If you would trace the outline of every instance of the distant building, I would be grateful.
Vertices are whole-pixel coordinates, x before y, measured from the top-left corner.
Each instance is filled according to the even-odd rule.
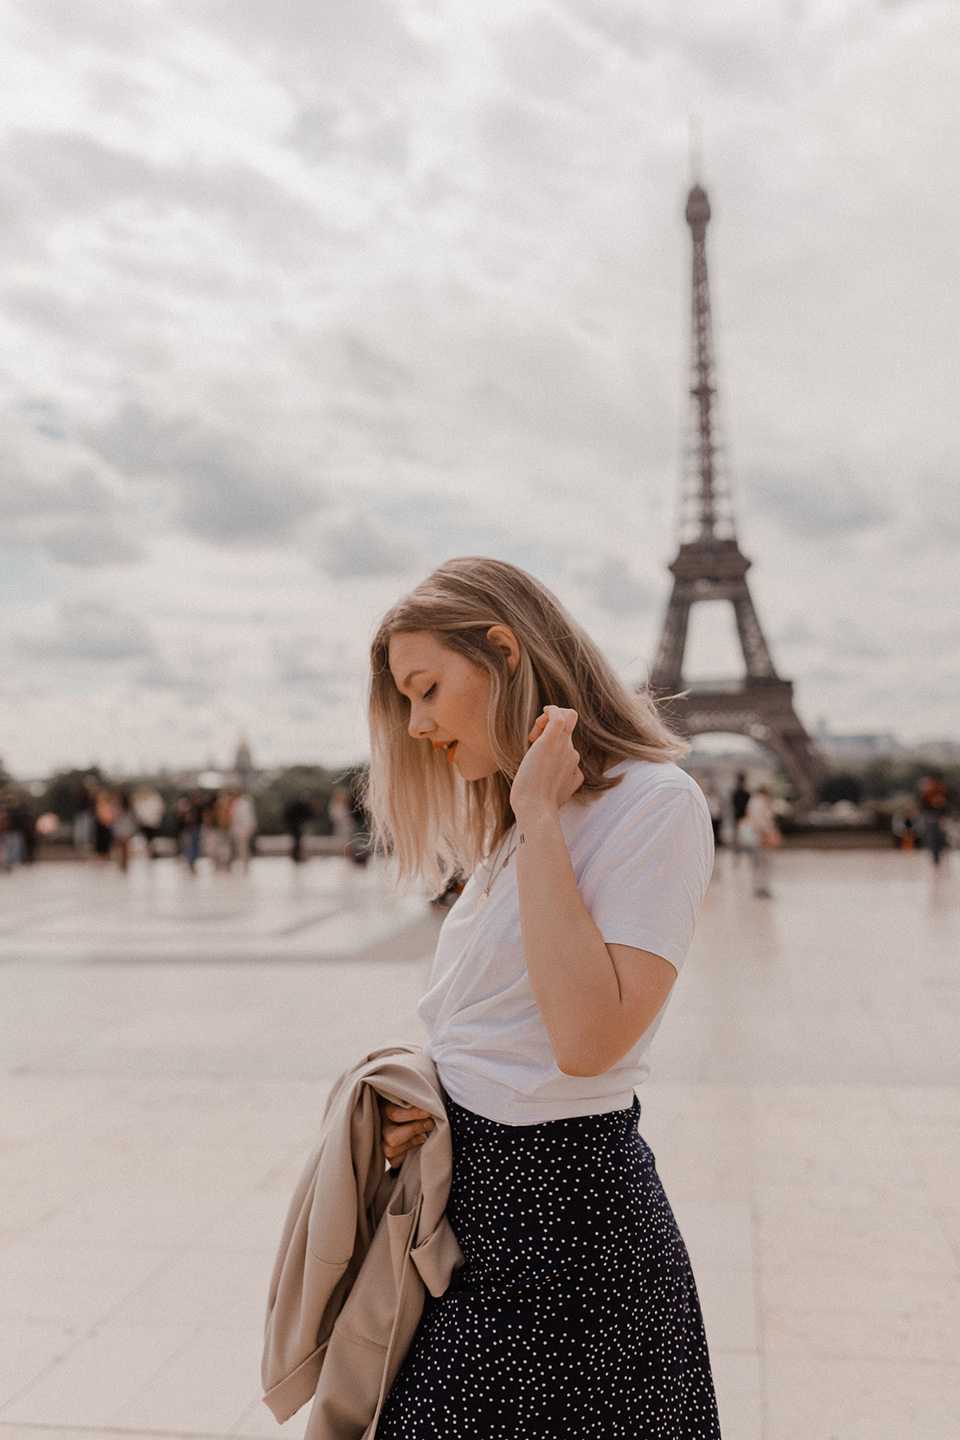
[[[249,788],[249,778],[256,773],[249,745],[245,737],[241,736],[238,745],[233,769],[238,783],[244,788]]]
[[[953,765],[960,764],[960,742],[946,739],[933,739],[905,745],[890,732],[835,734],[829,731],[826,720],[820,719],[817,728],[817,742],[822,752],[829,760],[859,762],[882,758],[894,759],[900,761],[924,761],[932,764]]]
[[[225,786],[240,788],[256,792],[277,775],[278,771],[261,769],[254,764],[250,747],[245,737],[240,735],[232,767],[220,770],[212,760],[202,767],[172,771],[164,770],[160,773],[184,789],[199,788],[217,790]]]
[[[835,734],[829,731],[826,720],[822,719],[817,724],[817,743],[823,755],[832,760],[863,760],[888,756],[904,756],[904,748],[891,732]]]

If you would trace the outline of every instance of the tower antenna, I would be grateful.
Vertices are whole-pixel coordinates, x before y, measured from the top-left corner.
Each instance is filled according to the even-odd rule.
[[[704,164],[703,157],[703,124],[702,117],[698,115],[690,115],[689,120],[688,140],[689,158],[689,183],[691,187],[702,184]]]

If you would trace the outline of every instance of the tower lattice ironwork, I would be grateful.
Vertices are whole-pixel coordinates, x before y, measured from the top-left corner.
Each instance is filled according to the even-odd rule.
[[[778,676],[745,579],[751,563],[742,553],[735,535],[732,508],[717,435],[716,382],[705,240],[710,208],[706,191],[697,183],[688,194],[685,216],[693,237],[691,423],[682,482],[680,548],[670,567],[674,580],[657,656],[650,678],[651,689],[664,700],[675,726],[688,736],[710,732],[731,732],[749,736],[777,755],[792,783],[801,810],[813,805],[826,769],[793,706],[793,683]],[[696,603],[726,601],[732,605],[745,668],[743,678],[727,682],[686,683],[682,674],[690,611]]]

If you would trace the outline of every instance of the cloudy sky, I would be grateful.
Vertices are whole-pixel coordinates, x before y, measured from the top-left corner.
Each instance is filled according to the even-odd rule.
[[[689,234],[683,222],[690,115],[701,115],[713,217],[708,238],[727,449],[754,596],[781,672],[795,680],[800,714],[838,730],[893,730],[906,740],[960,732],[960,285],[960,6],[915,0],[352,0],[9,0],[0,7],[0,446],[0,757],[21,776],[96,758],[121,767],[227,759],[243,730],[260,762],[343,761],[364,753],[362,679],[371,626],[389,602],[450,553],[490,553],[533,569],[558,591],[631,679],[642,677],[656,645],[673,549],[687,344]],[[691,676],[726,669],[727,617],[714,607],[692,635]]]

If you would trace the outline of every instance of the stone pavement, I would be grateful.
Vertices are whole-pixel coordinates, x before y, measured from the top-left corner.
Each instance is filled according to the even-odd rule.
[[[203,874],[193,881],[172,862],[137,863],[128,875],[54,864],[0,879],[0,1440],[79,1440],[99,1436],[302,1436],[307,1411],[279,1428],[258,1398],[260,1328],[271,1259],[290,1192],[313,1137],[328,1082],[358,1055],[392,1038],[421,1038],[414,1007],[425,982],[437,921],[416,896],[397,903],[377,869],[359,873],[338,860],[260,860],[246,877]],[[960,1424],[960,864],[935,875],[923,854],[779,854],[772,901],[754,900],[745,874],[723,854],[689,961],[655,1046],[655,1079],[645,1088],[642,1123],[693,1255],[717,1377],[726,1440],[958,1440]]]

